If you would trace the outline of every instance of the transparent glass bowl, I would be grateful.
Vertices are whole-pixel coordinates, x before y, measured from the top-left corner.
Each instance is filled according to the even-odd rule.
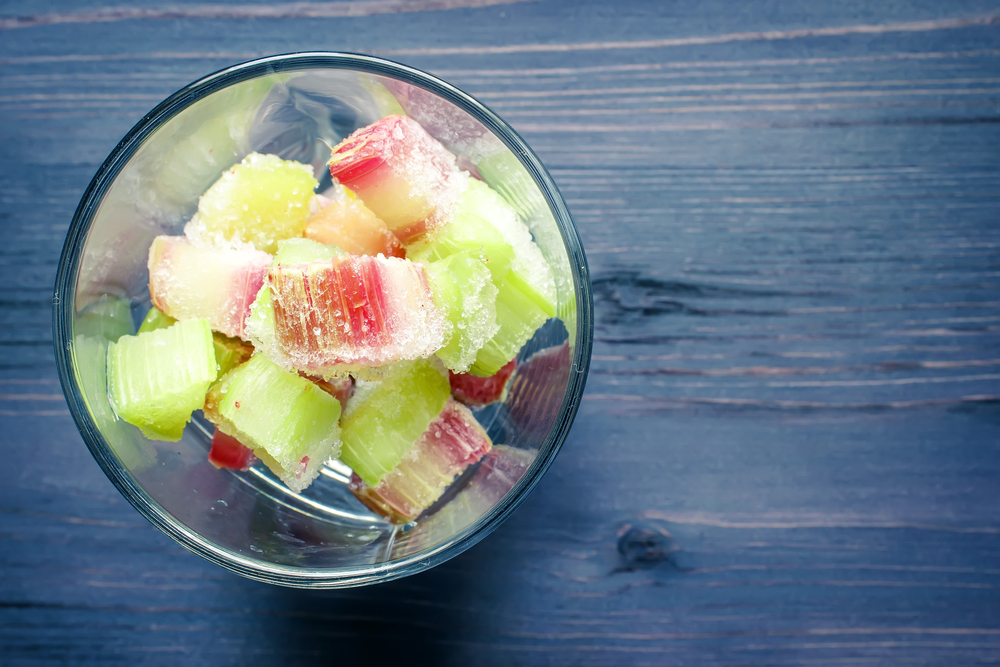
[[[347,587],[383,581],[425,570],[464,551],[495,529],[525,497],[552,462],[567,435],[583,393],[592,344],[592,299],[585,257],[576,228],[553,181],[529,147],[494,113],[456,88],[420,71],[373,57],[333,53],[302,53],[264,58],[219,71],[176,92],[144,117],[115,148],[91,182],[74,216],[61,257],[53,301],[55,354],[68,405],[89,448],[111,481],[148,520],[190,550],[245,577],[282,585],[319,588]],[[198,411],[179,443],[152,442],[115,416],[106,397],[105,357],[109,341],[134,330],[150,305],[146,264],[149,245],[157,234],[178,234],[196,209],[198,197],[224,170],[254,150],[312,164],[323,188],[331,182],[325,164],[330,148],[357,128],[403,109],[457,154],[461,165],[483,178],[518,210],[557,275],[558,315],[539,330],[519,355],[519,366],[504,402],[475,411],[496,446],[482,462],[463,475],[437,504],[415,522],[399,527],[371,513],[347,491],[350,470],[338,462],[329,462],[320,478],[301,494],[291,493],[261,464],[244,473],[216,469],[206,460],[212,428]]]

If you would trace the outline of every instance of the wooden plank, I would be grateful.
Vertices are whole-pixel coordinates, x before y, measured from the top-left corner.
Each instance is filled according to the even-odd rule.
[[[283,14],[284,18],[209,18],[208,3],[177,3],[178,16],[58,23],[51,16],[99,17],[105,4],[9,2],[0,11],[0,222],[6,234],[0,253],[0,397],[0,569],[0,650],[5,664],[308,662],[330,657],[370,660],[413,650],[431,664],[989,664],[1000,656],[997,407],[1000,403],[1000,234],[995,220],[1000,188],[1000,31],[994,5],[968,1],[943,5],[800,3],[777,12],[765,4],[540,2],[446,8],[431,2],[390,14],[390,2],[312,4],[366,15],[330,19],[289,17],[310,4],[252,3],[210,11]],[[584,405],[563,452],[533,495],[502,528],[465,554],[425,574],[377,587],[335,592],[297,592],[241,580],[187,553],[146,523],[105,479],[75,430],[61,397],[50,348],[51,287],[65,230],[80,196],[101,161],[142,114],[181,85],[214,70],[264,53],[333,48],[386,54],[451,80],[509,119],[543,158],[567,198],[587,247],[597,306],[594,358]],[[132,3],[119,13],[163,12],[157,3]]]

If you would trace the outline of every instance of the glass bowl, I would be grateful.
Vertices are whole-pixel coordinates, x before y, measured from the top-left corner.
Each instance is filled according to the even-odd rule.
[[[415,69],[373,57],[335,53],[300,53],[259,59],[217,72],[176,92],[145,116],[121,141],[99,169],[77,208],[61,256],[53,301],[55,354],[68,405],[88,447],[110,480],[147,519],[186,548],[240,575],[274,584],[315,588],[346,587],[384,581],[422,571],[463,552],[491,532],[516,508],[549,467],[567,435],[583,393],[592,344],[592,299],[585,257],[576,228],[551,177],[525,142],[493,112],[455,87]],[[261,464],[245,472],[215,469],[206,459],[213,427],[197,411],[179,443],[149,442],[136,428],[117,419],[107,400],[105,358],[109,342],[134,331],[149,307],[147,251],[154,236],[179,233],[196,208],[199,196],[223,171],[254,150],[312,164],[323,188],[331,183],[325,164],[331,145],[388,113],[408,113],[456,154],[461,165],[489,183],[516,208],[557,275],[558,313],[525,345],[504,401],[474,412],[496,445],[482,462],[462,475],[438,502],[416,521],[400,527],[372,513],[348,491],[349,468],[331,460],[318,480],[300,494],[292,493]]]

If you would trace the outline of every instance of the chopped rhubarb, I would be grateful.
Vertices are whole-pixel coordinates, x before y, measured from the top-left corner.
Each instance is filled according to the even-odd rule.
[[[407,253],[395,235],[389,231],[385,223],[377,217],[359,200],[345,195],[335,199],[318,196],[314,201],[320,209],[309,218],[304,233],[305,237],[323,244],[333,244],[350,254],[361,255],[383,255],[403,258]]]
[[[432,421],[438,417],[449,396],[449,388],[446,376],[436,364],[427,360],[398,364],[381,382],[363,384],[348,403],[342,422],[343,451],[340,458],[370,485],[377,485],[384,475],[395,468]]]
[[[241,443],[235,438],[217,429],[214,433],[208,459],[216,468],[224,468],[243,471],[248,470],[257,460],[252,450]]]
[[[311,166],[283,160],[277,156],[252,153],[221,176],[200,199],[197,213],[185,228],[185,234],[203,244],[251,244],[259,250],[274,252],[279,240],[301,236],[309,213],[308,206],[317,185]]]
[[[422,266],[397,258],[343,255],[329,260],[296,265],[277,264],[270,269],[266,283],[271,295],[277,343],[292,368],[324,376],[324,369],[337,364],[359,364],[375,366],[428,356],[442,346],[444,334],[443,316],[436,307]]]
[[[453,396],[464,404],[472,406],[480,406],[495,402],[501,399],[509,381],[516,367],[516,359],[512,359],[495,374],[487,377],[480,377],[467,373],[448,373]]]
[[[339,402],[307,379],[281,369],[262,355],[255,355],[251,360],[230,372],[210,389],[205,399],[204,413],[218,428],[253,449],[255,455],[293,491],[298,492],[304,489],[318,476],[325,461],[337,455],[340,445],[338,420],[342,411]]]
[[[122,336],[108,347],[107,356],[108,399],[119,418],[136,426],[150,439],[178,441],[192,413],[204,403],[207,391],[217,374],[211,331],[205,319],[193,319],[178,323],[168,328],[141,333],[136,336]]]
[[[455,157],[416,122],[406,116],[390,115],[357,131],[333,149],[329,166],[333,178],[350,188],[379,219],[405,244],[443,223],[442,210],[449,206],[454,197],[451,188],[451,177],[458,172]]]
[[[153,305],[169,317],[179,320],[206,318],[212,329],[230,337],[244,338],[245,322],[251,306],[263,283],[271,258],[266,252],[250,249],[235,250],[230,248],[195,245],[185,237],[160,236],[155,238],[149,252],[149,288]]]
[[[467,407],[450,398],[437,418],[433,420],[395,468],[384,476],[375,487],[368,486],[355,474],[349,488],[370,508],[397,521],[404,523],[414,519],[438,499],[455,478],[469,466],[478,461],[490,450],[492,442]]]

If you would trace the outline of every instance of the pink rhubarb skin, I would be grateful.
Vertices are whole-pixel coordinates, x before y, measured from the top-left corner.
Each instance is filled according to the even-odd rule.
[[[247,340],[244,329],[249,310],[263,282],[272,258],[265,252],[252,249],[238,249],[194,245],[186,237],[158,236],[150,247],[148,263],[151,303],[165,314],[177,320],[207,318],[212,329],[226,336]]]
[[[500,400],[507,385],[516,367],[517,362],[515,357],[495,374],[487,377],[480,377],[467,373],[455,373],[449,370],[449,379],[452,393],[456,399],[467,405],[474,406],[482,406]]]
[[[490,451],[492,444],[485,432],[468,409],[450,397],[439,416],[431,422],[424,434],[419,438],[397,467],[384,476],[377,486],[369,487],[356,474],[351,477],[350,489],[366,506],[394,521],[404,523],[415,519],[439,498],[456,477]]]
[[[258,460],[251,449],[245,446],[235,438],[216,429],[214,433],[208,460],[217,468],[223,468],[246,471]]]
[[[453,198],[450,187],[452,176],[458,173],[455,157],[415,121],[405,116],[391,115],[355,132],[334,149],[329,164],[332,177],[351,189],[378,218],[405,244],[446,222],[442,212],[449,207]]]
[[[375,366],[429,356],[442,345],[444,334],[444,316],[437,310],[422,266],[402,259],[381,257],[342,255],[330,260],[297,265],[279,265],[271,268],[266,280],[273,298],[277,343],[293,367],[311,374],[324,375],[325,369],[341,364],[356,364]]]

